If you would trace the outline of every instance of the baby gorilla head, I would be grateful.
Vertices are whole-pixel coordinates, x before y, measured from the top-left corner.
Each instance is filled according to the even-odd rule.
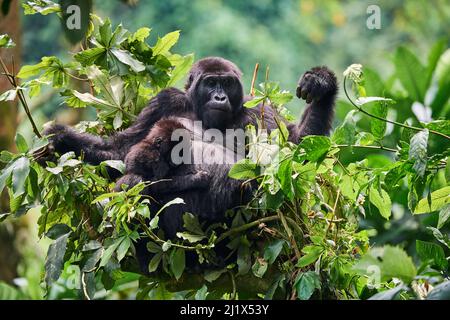
[[[125,159],[125,164],[128,172],[139,175],[147,179],[164,178],[175,165],[171,160],[171,149],[179,142],[175,141],[172,141],[172,134],[174,130],[181,129],[185,129],[182,123],[174,119],[167,118],[157,122],[147,135],[145,139],[131,148]]]

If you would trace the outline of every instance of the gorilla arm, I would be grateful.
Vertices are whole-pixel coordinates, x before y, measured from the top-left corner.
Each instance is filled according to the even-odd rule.
[[[330,131],[334,114],[334,105],[338,89],[337,80],[333,72],[325,67],[315,67],[303,75],[299,81],[296,93],[298,98],[306,100],[307,106],[298,125],[289,124],[290,140],[296,143],[303,137],[309,135],[328,135]]]
[[[77,156],[84,155],[84,160],[95,165],[106,160],[123,160],[131,147],[143,139],[144,139],[152,125],[165,116],[177,114],[190,111],[192,108],[184,92],[174,88],[167,88],[158,93],[155,97],[151,99],[148,106],[144,108],[132,126],[121,132],[113,136],[106,138],[84,133],[79,133],[67,126],[61,125],[54,125],[44,131],[44,135],[52,135],[50,138],[50,152],[56,151],[61,154],[70,151],[74,151]],[[40,160],[43,162],[48,158],[44,158]]]

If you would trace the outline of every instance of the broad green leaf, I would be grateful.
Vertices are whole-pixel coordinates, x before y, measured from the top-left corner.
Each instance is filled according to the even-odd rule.
[[[403,86],[415,101],[424,102],[425,93],[427,88],[427,81],[426,77],[427,71],[425,68],[413,53],[409,50],[404,47],[399,47],[396,52],[394,58],[394,62],[396,70],[396,74],[400,81]]]
[[[54,57],[43,57],[40,63],[33,65],[28,65],[22,66],[18,74],[17,75],[18,78],[25,79],[36,75],[43,71],[47,68],[51,66],[53,62],[52,58],[56,58]]]
[[[176,279],[178,280],[181,276],[185,268],[185,252],[184,250],[179,248],[175,248],[172,252],[170,256],[170,267],[173,274]]]
[[[370,126],[371,124],[371,131],[376,140],[382,140],[385,134],[386,128],[386,122],[381,120],[375,119],[371,119]],[[386,120],[388,110],[387,107],[385,103],[375,103],[371,110],[372,114],[382,118]]]
[[[24,193],[25,191],[25,182],[28,176],[30,169],[30,162],[28,158],[26,157],[22,157],[20,158],[14,162],[14,168],[12,172],[12,186],[14,194],[14,198]]]
[[[300,268],[302,268],[316,262],[316,261],[322,253],[323,249],[321,247],[313,245],[303,247],[302,251],[304,254],[298,261],[296,266]]]
[[[63,235],[58,238],[50,245],[47,253],[47,257],[45,263],[45,281],[48,287],[57,280],[61,274],[64,264],[64,256],[66,252],[68,239],[71,233],[66,233],[68,234]]]
[[[431,193],[431,206],[429,205],[427,197],[420,200],[416,208],[415,209],[414,214],[420,214],[427,213],[439,210],[446,205],[450,203],[450,186],[442,188]]]
[[[121,49],[111,48],[110,51],[119,61],[129,66],[133,71],[137,73],[145,70],[145,65],[141,62],[134,58],[129,51],[123,50]]]
[[[196,299],[194,300],[206,300],[207,294],[208,296],[208,289],[206,285],[203,285],[196,293],[194,298]]]
[[[406,254],[404,250],[398,247],[394,247],[389,245],[382,247],[375,247],[370,249],[368,253],[363,256],[353,267],[353,270],[363,275],[368,275],[372,273],[374,269],[378,270],[380,281],[388,281],[394,278],[398,278],[406,283],[410,283],[417,273],[412,259]]]
[[[81,65],[86,67],[87,66],[93,65],[98,60],[106,59],[105,58],[107,53],[106,48],[100,47],[97,47],[85,50],[84,50],[74,55],[75,60],[76,60],[81,63]]]
[[[354,119],[355,110],[351,110],[346,116],[343,123],[337,127],[332,135],[331,139],[333,143],[338,144],[346,144],[351,145],[355,143],[356,139],[356,123]]]
[[[437,227],[439,229],[441,228],[449,221],[450,217],[450,204],[447,204],[440,210],[439,215]]]
[[[194,61],[194,56],[195,55],[191,54],[184,57],[181,63],[177,64],[171,74],[171,78],[167,84],[168,87],[173,86],[186,75],[189,71]]]
[[[28,150],[28,145],[25,139],[20,133],[16,133],[15,141],[18,151],[22,153],[26,153]]]
[[[244,107],[248,108],[252,108],[255,107],[264,101],[265,97],[256,97],[244,103]]]
[[[408,287],[404,285],[401,285],[394,288],[380,292],[374,295],[367,300],[393,300],[403,291],[407,291],[408,289]]]
[[[162,258],[162,253],[156,253],[152,258],[149,263],[148,268],[149,273],[151,273],[157,270],[158,267]]]
[[[264,260],[266,260],[269,264],[273,264],[280,253],[282,249],[285,242],[284,240],[276,240],[267,246],[264,251]]]
[[[383,217],[388,220],[390,218],[392,205],[391,200],[388,193],[383,189],[381,189],[381,195],[379,191],[375,186],[371,186],[370,188],[369,195],[370,202],[376,207],[377,207],[382,217]]]
[[[3,282],[0,282],[0,300],[21,300],[26,299],[21,291],[17,288],[9,285]]]
[[[255,164],[248,159],[243,159],[234,164],[233,166],[229,172],[228,176],[231,178],[236,179],[248,179],[256,177],[256,164]]]
[[[314,162],[325,156],[331,147],[331,143],[329,138],[324,136],[305,136],[299,145],[299,148],[303,148],[305,152],[305,156],[303,157],[307,160]]]
[[[445,281],[440,284],[434,287],[431,292],[427,295],[427,300],[450,300],[450,281]]]
[[[180,31],[175,31],[165,35],[163,38],[159,38],[156,44],[152,49],[154,55],[164,55],[169,52],[170,49],[175,45],[178,40],[180,35]]]
[[[151,30],[151,29],[147,27],[144,27],[140,28],[134,33],[129,37],[130,42],[137,41],[142,42],[147,38],[149,37]]]
[[[435,243],[422,241],[420,240],[416,240],[416,250],[419,257],[423,262],[427,262],[431,261],[433,266],[437,266],[442,270],[446,270],[448,264],[443,248]]]
[[[107,160],[100,163],[103,165],[105,165],[112,168],[117,170],[118,171],[123,174],[125,173],[125,165],[123,161],[119,160]]]
[[[425,173],[427,162],[427,148],[429,132],[426,128],[413,136],[410,141],[409,158],[414,161],[413,169],[416,171],[419,176],[423,177]]]
[[[295,282],[295,286],[297,293],[298,299],[303,300],[309,300],[316,289],[320,289],[321,285],[319,276],[313,271],[308,271],[304,273],[299,273]]]

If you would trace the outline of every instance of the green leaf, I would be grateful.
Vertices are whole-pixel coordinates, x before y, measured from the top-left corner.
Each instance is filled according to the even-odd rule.
[[[74,55],[75,60],[76,60],[81,63],[82,66],[90,66],[96,63],[98,61],[96,60],[101,60],[105,59],[107,51],[106,48],[100,47],[97,47],[85,50],[84,50]]]
[[[375,102],[381,102],[376,104],[378,105],[385,105],[385,103],[394,103],[395,101],[389,98],[370,96],[372,97],[361,97],[357,98],[355,102],[360,106],[370,103]],[[382,102],[384,103],[381,103]]]
[[[1,36],[0,34],[0,48],[11,48],[15,46],[15,44],[10,37],[6,34],[2,34]]]
[[[276,259],[280,253],[282,249],[285,242],[284,240],[276,240],[267,246],[264,251],[264,260],[266,260],[269,264],[273,264]]]
[[[383,189],[381,189],[381,195],[379,191],[375,186],[371,186],[370,188],[369,195],[370,202],[376,207],[377,207],[382,217],[383,217],[388,220],[390,218],[392,205],[391,200],[388,193]]]
[[[404,47],[399,47],[396,52],[394,58],[394,62],[396,69],[396,74],[400,81],[403,86],[415,101],[424,102],[425,93],[427,88],[427,81],[426,77],[427,71],[414,54],[409,50]]]
[[[415,209],[414,214],[420,214],[427,213],[439,210],[446,205],[450,203],[450,186],[442,188],[431,193],[431,206],[428,201],[428,198],[424,198],[420,200],[416,208]]]
[[[60,5],[52,1],[48,0],[41,0],[39,1],[27,1],[23,3],[22,4],[22,5],[24,9],[24,14],[26,15],[30,15],[34,14],[39,13],[42,15],[46,15],[52,13],[57,13],[61,11]]]
[[[43,71],[52,65],[53,62],[56,57],[43,57],[40,63],[33,65],[28,65],[22,66],[18,74],[17,75],[18,78],[25,79],[36,75]]]
[[[450,135],[450,120],[436,120],[423,125],[427,128],[427,129],[436,131],[442,133],[446,135]]]
[[[159,54],[163,55],[167,54],[172,47],[176,44],[178,40],[180,35],[180,31],[179,30],[166,34],[163,38],[159,38],[156,44],[152,49],[155,56]]]
[[[17,133],[16,134],[15,141],[17,148],[20,153],[25,153],[28,151],[28,147],[27,143],[25,139],[21,134]]]
[[[299,148],[303,148],[305,152],[305,156],[303,157],[307,160],[314,162],[320,159],[326,155],[329,150],[331,146],[331,142],[329,138],[324,136],[305,136],[299,145]]]
[[[176,279],[178,280],[181,276],[185,268],[185,252],[184,250],[179,248],[175,248],[172,252],[170,256],[170,267],[173,274]]]
[[[147,27],[144,27],[140,28],[133,34],[129,37],[130,42],[137,41],[142,42],[147,38],[149,37],[151,30],[151,29]]]
[[[172,200],[163,205],[156,214],[155,216],[157,216],[162,212],[168,207],[172,205],[183,204],[185,204],[184,200],[180,198],[176,198]]]
[[[206,298],[208,294],[208,289],[206,285],[204,285],[198,290],[197,291],[195,295],[195,300],[206,300]]]
[[[408,289],[408,287],[404,285],[401,285],[394,288],[380,292],[374,295],[367,300],[395,300],[399,293],[400,293],[403,291],[407,291]]]
[[[149,273],[156,271],[162,259],[163,254],[160,252],[158,253],[156,253],[152,258],[149,263],[148,268]]]
[[[3,282],[0,282],[0,300],[21,300],[26,299],[21,291],[18,289]]]
[[[423,262],[432,262],[432,266],[437,266],[442,270],[446,270],[448,264],[443,248],[435,243],[422,241],[420,240],[416,240],[416,250],[419,257]]]
[[[336,128],[331,138],[332,142],[336,144],[346,144],[351,145],[355,143],[356,139],[356,123],[354,119],[355,110],[351,110],[346,116],[342,124]]]
[[[119,61],[129,66],[133,71],[137,73],[145,70],[145,65],[141,62],[134,58],[129,51],[123,50],[121,49],[111,48],[110,51]]]
[[[14,194],[14,198],[24,193],[25,191],[25,182],[28,176],[30,169],[30,162],[28,158],[26,157],[20,157],[19,159],[14,162],[14,168],[12,174],[12,186]]]
[[[125,173],[125,165],[123,161],[119,160],[108,160],[101,162],[101,165],[105,165],[112,168],[117,170],[118,171],[123,174]]]
[[[375,119],[371,119],[370,126],[371,124],[371,131],[376,140],[382,140],[385,134],[386,128],[386,122],[381,120]],[[386,104],[384,103],[376,103],[372,108],[371,110],[373,115],[386,119],[388,110]]]
[[[173,86],[187,74],[191,68],[192,65],[194,61],[194,57],[193,53],[183,57],[183,58],[182,62],[176,65],[174,69],[171,74],[171,78],[167,84],[168,87]]]
[[[250,179],[256,177],[256,170],[257,166],[249,159],[241,159],[235,164],[233,166],[227,175],[231,178],[240,180],[241,179]]]
[[[389,245],[382,247],[374,247],[370,249],[368,253],[363,256],[353,267],[353,270],[360,274],[367,276],[372,273],[374,269],[378,270],[380,277],[379,281],[388,281],[395,277],[400,279],[406,283],[410,283],[417,273],[412,259],[406,254],[404,250],[398,247],[394,247]]]
[[[191,243],[195,243],[200,241],[206,238],[206,236],[193,234],[186,232],[179,232],[175,234],[178,236],[176,237],[182,238],[180,239],[186,240]]]
[[[413,168],[417,173],[420,177],[423,177],[425,173],[427,162],[427,148],[429,131],[426,129],[419,132],[412,137],[410,143],[409,155],[409,159],[413,160],[414,162]]]
[[[48,287],[49,286],[58,279],[61,274],[64,264],[64,256],[66,252],[68,239],[70,233],[61,236],[55,240],[55,242],[50,245],[47,253],[47,257],[45,263],[45,281]]]
[[[297,293],[297,297],[301,300],[309,300],[312,295],[316,289],[320,289],[321,285],[319,276],[313,271],[309,271],[304,273],[299,273],[295,282],[295,286]]]
[[[450,281],[445,281],[440,284],[434,287],[432,291],[428,294],[426,299],[429,300],[450,300]]]
[[[252,108],[255,107],[264,101],[265,97],[260,97],[258,96],[244,103],[244,107],[248,108]]]
[[[297,267],[302,268],[316,262],[316,261],[322,253],[323,252],[323,248],[314,245],[310,245],[303,248],[302,251],[304,254],[298,261],[296,265]]]
[[[450,204],[447,204],[440,210],[439,215],[437,228],[439,229],[441,228],[449,221],[450,217]]]

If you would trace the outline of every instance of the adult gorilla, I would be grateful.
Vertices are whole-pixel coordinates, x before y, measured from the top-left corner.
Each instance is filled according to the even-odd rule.
[[[188,116],[195,120],[202,120],[205,129],[214,128],[221,130],[239,128],[244,129],[249,124],[257,125],[257,120],[261,119],[261,106],[249,109],[242,105],[252,97],[244,97],[243,88],[241,80],[241,72],[234,63],[219,57],[207,57],[194,64],[190,72],[185,92],[175,88],[168,88],[163,90],[150,100],[149,105],[143,109],[134,124],[125,130],[107,138],[77,132],[67,126],[55,125],[46,130],[45,134],[52,134],[50,147],[50,151],[55,151],[61,154],[66,152],[73,151],[79,156],[83,153],[85,161],[96,164],[106,160],[124,160],[131,147],[144,139],[154,124],[160,119],[170,116]],[[289,141],[298,142],[301,137],[308,135],[325,135],[329,134],[334,113],[334,103],[337,92],[337,82],[334,73],[325,67],[316,67],[307,72],[301,77],[296,91],[297,97],[306,100],[307,106],[299,124],[287,123],[289,133]],[[272,107],[265,105],[264,111],[265,128],[271,130],[277,127],[274,117],[277,113]]]

